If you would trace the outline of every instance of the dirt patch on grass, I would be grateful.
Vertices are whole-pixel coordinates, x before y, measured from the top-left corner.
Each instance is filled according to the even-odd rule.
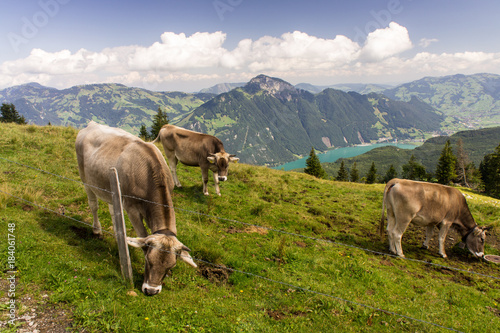
[[[219,267],[212,266],[210,265],[200,264],[198,272],[205,278],[211,282],[218,285],[227,284],[230,276],[231,271],[222,264],[218,265]]]
[[[0,318],[0,331],[8,331],[10,327],[12,332],[23,333],[40,333],[44,332],[59,333],[64,333],[70,331],[79,332],[89,332],[83,329],[75,331],[71,317],[72,313],[70,308],[63,306],[54,305],[49,303],[49,293],[44,291],[32,291],[28,293],[19,284],[16,292],[16,301],[15,324],[17,325],[15,329],[7,323],[9,319],[7,310],[2,311]],[[0,282],[0,290],[4,291],[8,290],[8,281],[3,278]],[[8,297],[1,297],[0,303],[4,304],[10,301]]]
[[[225,232],[230,234],[243,233],[257,233],[261,235],[264,235],[268,233],[268,229],[261,227],[254,226],[250,226],[244,229],[238,229],[232,226],[225,230]]]
[[[302,311],[296,311],[285,308],[284,309],[276,310],[266,310],[267,315],[275,320],[281,320],[287,317],[303,317],[307,315],[307,313]]]

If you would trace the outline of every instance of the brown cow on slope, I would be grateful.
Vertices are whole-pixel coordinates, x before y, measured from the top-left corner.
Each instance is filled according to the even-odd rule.
[[[178,188],[182,186],[178,179],[176,169],[178,161],[188,166],[199,166],[202,172],[203,188],[203,193],[208,196],[207,182],[208,184],[208,170],[210,169],[213,173],[216,193],[220,196],[219,181],[223,181],[227,180],[229,162],[238,162],[239,158],[225,152],[222,141],[213,136],[188,130],[172,125],[167,124],[162,127],[157,138],[153,142],[161,141],[170,166],[175,184]]]
[[[477,257],[484,257],[484,244],[487,230],[479,228],[471,214],[464,196],[458,189],[438,184],[399,179],[393,179],[385,185],[382,213],[379,229],[380,235],[383,235],[385,205],[387,205],[387,230],[389,241],[390,251],[401,257],[404,257],[401,245],[401,238],[406,229],[411,222],[426,227],[426,237],[423,247],[427,249],[435,226],[439,227],[439,253],[442,257],[447,258],[444,247],[446,235],[450,227],[454,227],[462,236],[462,240],[467,246],[470,252]]]
[[[97,213],[99,199],[108,203],[111,214],[113,217],[112,196],[109,178],[110,168],[116,167],[121,187],[123,205],[139,238],[126,237],[129,245],[142,248],[145,255],[145,272],[142,290],[146,295],[153,295],[159,293],[162,288],[162,282],[168,270],[176,265],[176,256],[195,268],[196,265],[188,253],[189,249],[176,238],[176,223],[171,194],[173,190],[173,183],[170,171],[159,149],[151,143],[146,143],[138,138],[120,129],[108,127],[91,121],[86,128],[78,133],[75,144],[81,181],[84,182],[89,204],[93,215],[93,232],[102,237],[102,232]],[[153,235],[148,235],[143,223],[144,218]],[[131,196],[148,200],[146,201],[134,199],[126,196]]]

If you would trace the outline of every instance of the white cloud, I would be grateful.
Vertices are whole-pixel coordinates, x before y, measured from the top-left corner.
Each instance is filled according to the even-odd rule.
[[[319,38],[300,31],[288,32],[278,37],[264,36],[254,40],[243,38],[232,51],[225,48],[226,34],[220,31],[212,33],[200,32],[189,36],[167,32],[161,34],[160,41],[148,46],[133,45],[109,48],[96,52],[83,49],[73,52],[66,50],[48,52],[41,49],[33,49],[28,57],[0,64],[0,88],[34,81],[46,85],[62,88],[77,84],[113,82],[159,90],[164,89],[176,90],[185,89],[194,91],[203,86],[223,82],[243,82],[258,74],[263,73],[297,83],[305,79],[315,82],[330,83],[334,80],[371,82],[411,80],[428,75],[469,74],[477,72],[498,72],[500,67],[500,53],[470,52],[436,54],[423,52],[412,55],[404,52],[413,48],[407,28],[391,21],[388,27],[375,30],[368,35],[363,46],[344,36],[338,35],[331,39]],[[433,39],[422,39],[419,44],[425,46],[437,41]]]
[[[438,39],[434,39],[422,38],[419,43],[419,47],[420,46],[424,48],[427,48],[431,44],[439,41]]]
[[[219,31],[214,33],[196,33],[187,38],[184,33],[178,34],[170,32],[166,32],[161,35],[161,43],[158,42],[147,48],[141,47],[137,47],[135,51],[131,56],[128,62],[128,67],[133,70],[146,70],[174,71],[195,68],[216,67],[222,55],[227,52],[222,46],[227,35]]]
[[[412,48],[412,43],[406,28],[392,21],[386,29],[378,29],[368,34],[362,51],[361,58],[370,61],[378,61],[399,54]]]

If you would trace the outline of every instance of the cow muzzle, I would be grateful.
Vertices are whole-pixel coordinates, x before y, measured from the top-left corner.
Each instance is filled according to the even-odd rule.
[[[227,177],[225,176],[219,176],[218,179],[219,181],[223,181],[222,182],[227,180]]]
[[[156,287],[150,286],[148,283],[144,282],[142,286],[142,291],[145,295],[150,296],[152,296],[160,293],[162,289],[162,286],[160,285]]]

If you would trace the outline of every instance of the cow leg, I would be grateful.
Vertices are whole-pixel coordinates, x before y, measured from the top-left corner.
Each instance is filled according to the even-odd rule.
[[[98,218],[98,201],[97,197],[90,187],[85,186],[85,189],[87,194],[89,206],[91,210],[93,217],[93,234],[99,237],[99,238],[103,238],[102,230],[100,222]]]
[[[401,242],[402,236],[406,230],[411,221],[413,217],[407,215],[399,216],[393,220],[391,224],[391,228],[389,230],[389,213],[388,215],[388,236],[391,243],[392,241],[391,251],[400,257],[405,257],[403,253]]]
[[[393,230],[395,227],[395,218],[393,210],[388,207],[387,212],[387,235],[389,243],[389,248],[392,253],[396,254],[396,250],[393,235]]]
[[[429,243],[432,237],[434,229],[434,225],[428,225],[426,228],[426,237],[424,242],[422,246],[423,249],[428,249],[429,247]]]
[[[143,220],[143,219],[140,213],[134,209],[127,209],[127,214],[136,233],[138,237],[147,237],[148,233],[144,225]]]
[[[165,149],[165,151],[169,164],[172,175],[174,182],[177,187],[182,187],[182,186],[177,176],[176,169],[178,161],[178,160],[175,154],[175,151],[169,151]]]
[[[208,169],[206,169],[202,168],[202,175],[203,191],[204,195],[209,195],[208,190],[207,183],[208,185]]]
[[[213,172],[213,176],[215,185],[216,194],[220,196],[221,196],[220,192],[219,183],[219,177],[217,172]]]
[[[439,239],[439,253],[443,258],[447,258],[447,256],[445,252],[445,239],[451,225],[451,223],[447,223],[443,221],[443,222],[440,223],[439,228],[438,241]]]

